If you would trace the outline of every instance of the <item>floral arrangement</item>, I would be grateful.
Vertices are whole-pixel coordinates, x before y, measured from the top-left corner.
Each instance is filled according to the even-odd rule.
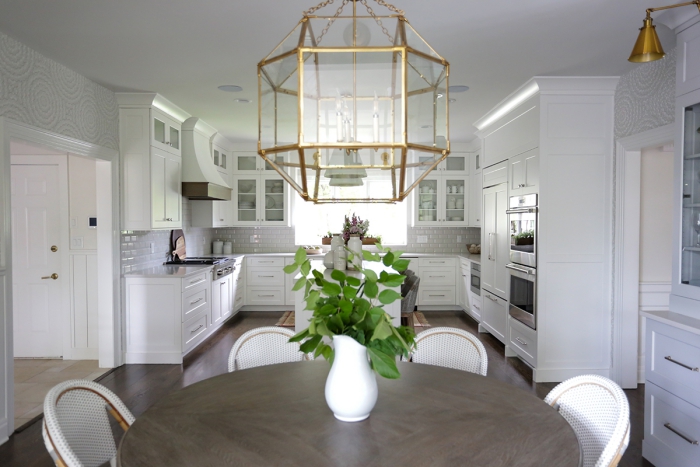
[[[369,221],[365,220],[364,222],[358,215],[357,217],[354,212],[351,218],[345,216],[345,220],[343,226],[342,236],[346,243],[347,243],[351,235],[359,235],[360,240],[363,240],[366,235],[369,228]]]

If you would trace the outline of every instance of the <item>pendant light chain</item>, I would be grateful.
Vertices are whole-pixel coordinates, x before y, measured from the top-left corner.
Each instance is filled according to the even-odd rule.
[[[365,7],[370,16],[373,18],[382,31],[387,37],[389,41],[393,44],[395,40],[383,24],[380,18],[375,13],[371,7],[367,4],[367,0],[359,0]],[[334,15],[329,21],[316,40],[317,44],[320,44],[322,39],[332,25],[342,12],[346,4],[353,0],[343,0],[342,4],[339,6]],[[326,0],[304,12],[304,16],[309,16],[318,10],[334,3],[334,0]],[[378,5],[383,6],[403,17],[405,12],[388,3],[383,0],[374,0]]]

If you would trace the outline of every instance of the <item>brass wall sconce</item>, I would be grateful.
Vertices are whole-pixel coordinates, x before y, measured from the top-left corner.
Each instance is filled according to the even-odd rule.
[[[646,16],[643,27],[640,28],[640,32],[631,54],[628,59],[630,62],[641,63],[654,61],[663,58],[665,55],[654,26],[651,16],[651,12],[686,6],[695,5],[700,12],[700,0],[695,1],[654,8],[650,8],[646,10]]]

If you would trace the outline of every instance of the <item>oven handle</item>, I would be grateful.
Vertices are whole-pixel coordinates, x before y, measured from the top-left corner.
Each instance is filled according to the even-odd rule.
[[[527,208],[518,208],[510,209],[506,210],[506,214],[520,214],[531,213],[535,213],[539,212],[537,207],[529,207]]]
[[[536,275],[536,270],[531,268],[523,268],[511,263],[512,264],[506,264],[506,268],[530,275]]]

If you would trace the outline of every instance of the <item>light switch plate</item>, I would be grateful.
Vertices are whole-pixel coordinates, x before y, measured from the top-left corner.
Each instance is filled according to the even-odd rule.
[[[150,242],[150,253],[155,253],[155,244],[154,242]]]
[[[71,249],[83,249],[84,247],[84,241],[83,237],[72,237],[71,240]]]
[[[425,235],[421,235],[423,236],[417,236],[417,243],[427,243],[428,241],[428,237]]]
[[[76,228],[77,226],[77,218],[73,218],[75,217],[71,218],[70,219],[70,227],[72,228]]]

